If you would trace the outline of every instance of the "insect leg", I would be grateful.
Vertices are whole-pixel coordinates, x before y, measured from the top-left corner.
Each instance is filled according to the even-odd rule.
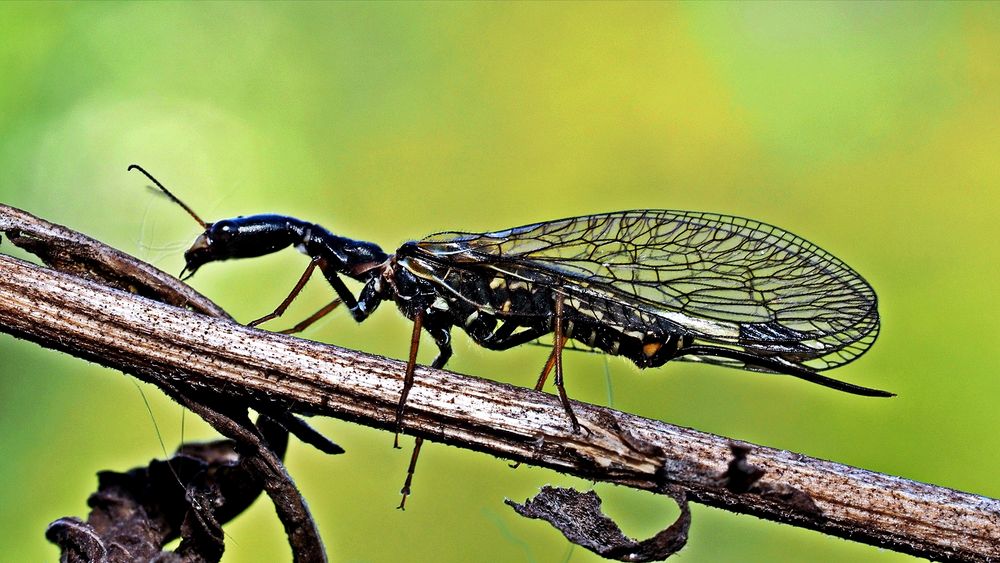
[[[439,353],[430,366],[439,370],[445,365],[452,355],[452,351],[449,327],[429,323],[425,324],[425,312],[421,310],[414,315],[414,324],[411,339],[410,352],[405,373],[403,387],[396,412],[396,430],[394,442],[394,447],[398,448],[398,437],[402,429],[402,423],[407,397],[413,384],[417,353],[419,346],[419,340],[422,329],[427,331],[434,339],[439,349]]]
[[[515,329],[521,326],[510,321],[506,321],[492,333],[485,337],[476,339],[476,343],[485,348],[496,351],[506,350],[532,341],[550,332],[549,327],[534,327],[525,329],[520,332],[514,333]]]
[[[280,333],[285,334],[293,334],[303,331],[314,323],[328,314],[341,304],[342,302],[339,298],[334,300],[309,317],[292,327],[287,329],[281,330]]]
[[[535,388],[536,391],[541,391],[546,381],[549,374],[555,365],[556,361],[556,348],[554,347],[548,358],[538,379]],[[567,339],[566,337],[562,337],[562,345],[560,348],[560,355],[562,346],[564,346]]]
[[[402,429],[402,423],[406,400],[413,383],[413,381],[420,336],[424,318],[424,310],[418,310],[414,316],[414,321],[411,339],[410,351],[404,377],[403,387],[396,411],[394,444],[394,448],[399,449],[399,435]]]
[[[420,312],[415,318],[415,340],[411,340],[411,352],[409,361],[407,365],[407,373],[404,383],[404,388],[397,411],[396,432],[394,447],[398,448],[398,436],[402,428],[402,417],[406,399],[413,382],[413,373],[415,369],[416,347],[419,340],[419,325],[416,318],[422,319],[424,312]],[[430,366],[439,369],[445,365],[452,354],[452,348],[450,342],[450,332],[447,326],[434,326],[431,321],[423,326],[434,339],[439,349],[439,353]],[[411,486],[420,450],[424,440],[420,437],[416,437],[404,484],[400,491],[402,496],[398,509],[405,510],[405,502],[411,491]]]
[[[506,320],[502,325],[486,336],[478,336],[474,333],[470,334],[479,345],[491,350],[505,350],[535,340],[553,330],[547,326],[528,327],[519,332],[513,332],[522,325]],[[549,374],[554,367],[559,367],[558,374],[561,374],[561,352],[568,337],[561,334],[562,330],[562,296],[557,294],[555,325],[560,334],[555,337],[555,345],[538,379],[535,390],[541,390]],[[569,405],[562,383],[561,375],[557,375],[557,384],[564,405],[571,420],[574,424],[574,428],[578,428],[577,420]]]
[[[278,317],[282,315],[290,304],[299,294],[309,279],[316,267],[321,265],[322,259],[318,257],[314,257],[310,262],[306,269],[294,287],[284,300],[270,313],[247,324],[250,327],[255,327],[267,321]]]
[[[563,294],[556,292],[555,299],[554,339],[552,356],[554,357],[555,371],[555,382],[564,408],[572,423],[573,428],[575,432],[579,432],[580,426],[578,421],[573,411],[564,387],[562,357],[562,352],[566,339],[563,334]],[[544,383],[544,379],[540,378],[540,382]]]
[[[693,345],[681,349],[677,355],[713,356],[738,360],[751,367],[756,366],[795,377],[830,388],[849,393],[864,396],[887,397],[895,396],[894,393],[865,387],[852,384],[827,377],[807,368],[776,357],[763,357],[739,350],[706,345]]]
[[[442,369],[450,358],[453,352],[451,344],[451,338],[449,329],[441,326],[432,326],[429,324],[424,327],[434,340],[439,349],[438,356],[432,361],[431,366],[436,369]]]
[[[368,282],[362,289],[357,300],[334,270],[328,269],[326,262],[322,262],[319,266],[325,277],[340,299],[349,309],[355,321],[361,323],[378,307],[382,300],[382,296],[376,288],[374,280]]]
[[[405,510],[405,503],[407,498],[411,491],[411,484],[420,450],[423,443],[423,438],[417,437],[412,451],[405,481],[403,486],[400,492],[402,496],[401,501],[397,508],[400,510]]]
[[[300,332],[336,308],[342,303],[346,304],[357,322],[365,320],[378,306],[382,299],[371,282],[366,284],[357,300],[336,273],[329,268],[329,264],[321,257],[313,257],[306,269],[290,293],[276,308],[273,312],[247,324],[252,328],[282,315],[291,303],[299,294],[317,267],[323,272],[325,277],[337,294],[338,298],[292,328],[280,332],[286,334]]]
[[[485,348],[497,351],[506,350],[535,340],[551,331],[549,327],[543,326],[530,327],[514,334],[515,329],[521,326],[511,321],[507,321],[491,333],[484,337],[474,337],[476,343]],[[549,356],[536,385],[535,391],[541,390],[548,376],[555,364],[555,348]],[[563,337],[563,345],[568,338]]]

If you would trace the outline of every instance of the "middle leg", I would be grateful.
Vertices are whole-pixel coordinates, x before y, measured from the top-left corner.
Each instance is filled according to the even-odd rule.
[[[430,366],[437,369],[442,369],[452,355],[449,327],[429,323],[424,326],[424,314],[422,310],[414,317],[414,329],[411,341],[411,350],[404,380],[404,384],[396,414],[396,432],[394,440],[394,447],[399,448],[399,434],[402,430],[402,422],[407,398],[413,382],[416,360],[416,356],[421,328],[427,331],[434,339],[439,349],[439,353]],[[406,499],[409,495],[417,461],[424,440],[420,437],[416,437],[405,480],[400,492],[402,496],[398,509],[405,510]]]

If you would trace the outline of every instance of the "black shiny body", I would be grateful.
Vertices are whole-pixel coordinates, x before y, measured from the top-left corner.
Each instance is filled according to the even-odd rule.
[[[689,216],[674,212],[626,212],[537,224],[490,234],[444,233],[402,245],[394,254],[385,253],[378,245],[336,235],[318,225],[278,214],[240,217],[209,224],[185,255],[190,274],[207,262],[258,256],[293,246],[312,259],[309,270],[275,316],[299,290],[313,267],[319,269],[357,322],[364,321],[385,300],[393,301],[402,314],[431,336],[440,351],[431,366],[442,368],[452,355],[451,330],[458,326],[480,346],[494,350],[505,350],[555,332],[557,315],[561,321],[561,335],[595,351],[626,357],[641,368],[660,366],[675,358],[791,375],[854,394],[885,396],[890,394],[822,377],[816,370],[847,363],[865,351],[879,332],[874,295],[864,281],[836,259],[794,237],[796,254],[789,252],[788,234],[775,228],[779,242],[767,242],[768,257],[781,260],[779,273],[786,277],[794,265],[809,291],[807,302],[792,280],[774,276],[744,299],[738,285],[709,258],[712,269],[697,270],[690,259],[680,265],[694,271],[673,284],[660,276],[676,275],[670,246],[649,233],[614,241],[616,250],[601,257],[594,251],[612,243],[584,238],[592,234],[623,236],[638,224],[660,229],[683,220],[703,219],[686,229],[714,229],[733,239],[736,233],[723,230],[740,218]],[[801,310],[811,311],[808,326],[797,316],[785,323],[746,308],[783,307],[801,317]],[[760,254],[757,232],[776,236],[755,223],[739,243],[757,245],[737,256]],[[734,268],[748,286],[760,278],[751,267]],[[355,298],[340,276],[346,276],[364,284]],[[560,232],[581,238],[573,247],[551,236]],[[651,291],[663,292],[664,304],[649,300]],[[628,247],[639,239],[653,251]],[[753,297],[770,291],[777,295],[772,299]],[[803,331],[810,326],[821,326],[822,331]],[[684,300],[694,301],[689,313]],[[818,275],[827,288],[813,281]]]

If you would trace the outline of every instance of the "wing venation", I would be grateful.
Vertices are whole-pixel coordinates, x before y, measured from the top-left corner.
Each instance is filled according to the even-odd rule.
[[[844,262],[812,243],[775,226],[740,217],[708,213],[662,210],[643,210],[583,216],[486,233],[445,232],[432,235],[416,243],[421,252],[457,266],[494,268],[502,272],[537,272],[578,298],[606,299],[678,323],[697,338],[761,353],[799,354],[817,370],[845,364],[865,352],[878,334],[877,298],[870,285]],[[737,331],[712,330],[716,326],[739,326]]]

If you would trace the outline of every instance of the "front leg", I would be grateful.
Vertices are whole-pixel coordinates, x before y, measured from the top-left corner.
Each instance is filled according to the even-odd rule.
[[[325,269],[322,263],[320,267],[328,281],[340,299],[349,309],[355,321],[361,323],[376,309],[383,299],[382,293],[379,288],[379,277],[371,278],[364,286],[356,299],[338,275],[336,271]]]
[[[362,322],[376,309],[383,299],[381,293],[378,289],[378,281],[376,277],[368,281],[356,299],[327,261],[319,257],[314,257],[294,287],[282,302],[270,313],[249,323],[248,326],[255,327],[267,321],[281,316],[290,304],[299,294],[316,268],[320,269],[338,296],[338,298],[293,328],[282,332],[287,333],[300,332],[330,312],[342,303],[347,306],[356,322]]]
[[[382,298],[375,286],[375,282],[371,281],[363,288],[355,306],[351,309],[352,317],[358,322],[365,320],[378,306]],[[338,297],[312,315],[293,327],[280,331],[283,334],[293,334],[303,331],[341,305],[343,301]],[[272,317],[270,316],[254,322],[258,324]]]

